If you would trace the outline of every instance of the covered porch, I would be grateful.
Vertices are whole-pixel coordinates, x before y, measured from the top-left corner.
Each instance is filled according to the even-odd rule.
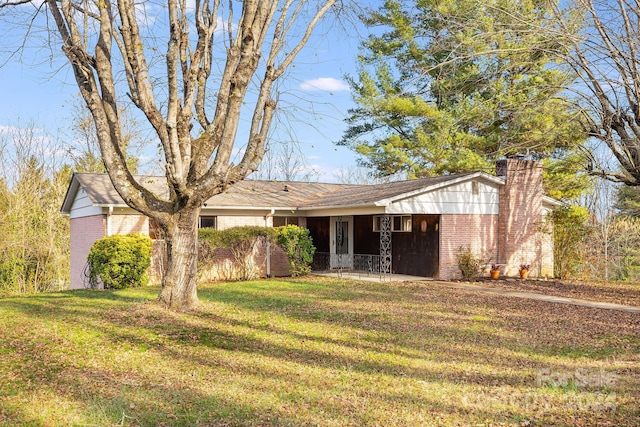
[[[312,270],[318,272],[353,272],[360,275],[377,276],[396,274],[431,278],[438,277],[439,267],[439,215],[413,215],[409,214],[395,215],[386,215],[351,215],[316,217],[307,217],[307,224],[316,247]]]

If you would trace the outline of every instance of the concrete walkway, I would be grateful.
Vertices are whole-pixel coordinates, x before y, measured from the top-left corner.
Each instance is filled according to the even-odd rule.
[[[497,295],[530,299],[554,303],[566,304],[593,308],[608,309],[636,313],[640,313],[640,307],[618,304],[579,299],[566,297],[556,296],[527,292],[516,291],[505,289],[485,287],[480,285],[476,285],[464,283],[457,283],[449,282],[435,281],[432,283],[445,287],[480,292]]]
[[[477,292],[481,292],[489,294],[521,298],[536,300],[547,302],[580,306],[594,308],[616,310],[640,314],[640,307],[572,298],[527,292],[523,292],[466,283],[448,282],[435,280],[423,277],[393,274],[383,276],[363,273],[347,272],[338,273],[334,272],[327,273],[313,273],[321,276],[330,277],[338,277],[353,280],[380,282],[404,282],[408,281],[417,282],[427,282],[431,285]]]
[[[351,280],[355,280],[375,282],[385,282],[428,281],[432,282],[434,279],[418,276],[414,276],[398,274],[390,274],[382,275],[373,273],[359,272],[341,272],[332,271],[328,272],[313,272],[312,274],[325,277],[342,278]]]

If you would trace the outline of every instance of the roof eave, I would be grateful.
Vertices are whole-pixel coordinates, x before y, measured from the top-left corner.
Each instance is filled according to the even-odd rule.
[[[227,206],[222,206],[210,205],[204,206],[203,204],[202,209],[225,210],[240,210],[263,211],[272,211],[270,210],[279,211],[286,211],[284,210],[293,211],[298,211],[305,208],[296,207],[276,206],[243,206],[239,205]]]
[[[385,206],[387,205],[382,205],[377,202],[373,202],[371,203],[367,203],[351,205],[324,205],[320,206],[302,207],[298,209],[308,211],[316,210],[335,209],[353,209],[357,208],[376,207]]]
[[[499,185],[504,185],[504,180],[498,177],[480,171],[455,178],[438,183],[426,186],[419,189],[404,193],[384,199],[379,200],[376,204],[380,206],[387,206],[397,201],[416,196],[417,195],[429,192],[477,178],[481,178]]]
[[[60,211],[62,214],[69,215],[76,195],[80,186],[79,182],[76,177],[76,172],[72,176],[63,201]]]
[[[563,202],[553,198],[549,196],[543,196],[543,203],[545,203],[554,207],[568,206],[567,205],[567,204]]]

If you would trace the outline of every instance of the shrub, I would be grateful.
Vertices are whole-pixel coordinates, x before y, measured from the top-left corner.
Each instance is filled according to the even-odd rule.
[[[101,282],[105,289],[119,289],[146,285],[148,281],[147,270],[151,263],[151,254],[152,244],[149,236],[141,234],[129,234],[127,235],[116,235],[104,237],[95,242],[91,249],[87,259],[88,265],[88,275],[90,286],[95,287]]]
[[[237,278],[242,280],[246,280],[254,278],[259,274],[259,266],[255,265],[252,256],[254,249],[261,238],[273,239],[275,235],[274,229],[269,227],[249,226],[242,226],[223,230],[205,229],[199,230],[199,274],[202,275],[215,264],[215,256],[217,249],[224,248],[228,249],[232,256],[235,271],[228,271],[224,274],[226,279]]]
[[[222,234],[224,233],[224,230],[218,230],[211,228],[200,228],[198,231],[198,269],[201,265],[205,269],[211,267],[215,260],[216,250],[224,246]]]
[[[457,250],[455,255],[457,264],[461,272],[463,279],[470,281],[474,281],[479,276],[480,272],[481,265],[481,261],[478,256],[473,253],[469,247],[464,247],[460,246]]]
[[[276,228],[276,237],[278,245],[285,251],[289,261],[292,276],[304,275],[311,272],[311,265],[313,261],[313,257],[315,250],[309,230],[295,225],[289,225]]]
[[[259,276],[259,267],[253,262],[252,255],[254,249],[260,238],[272,238],[274,234],[273,228],[254,226],[242,226],[228,229],[223,232],[221,236],[221,241],[222,245],[230,250],[233,256],[236,265],[240,271],[240,279],[248,280]]]
[[[222,247],[221,236],[221,231],[211,228],[200,228],[198,231],[198,261],[197,268],[198,280],[204,280],[209,281],[212,279],[209,275],[215,263],[217,250]]]

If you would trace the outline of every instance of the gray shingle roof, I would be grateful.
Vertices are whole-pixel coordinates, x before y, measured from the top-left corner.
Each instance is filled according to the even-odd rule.
[[[478,172],[368,185],[296,182],[248,180],[242,181],[232,186],[222,193],[212,197],[205,204],[210,207],[239,207],[244,208],[257,207],[264,208],[268,207],[300,209],[309,208],[372,205],[379,201],[428,188],[479,174]],[[94,205],[124,205],[124,202],[117,192],[106,174],[85,173],[76,173],[69,188],[62,210],[68,213],[73,199],[78,186],[84,188]],[[160,196],[168,194],[164,177],[150,176],[138,176],[136,180]]]
[[[125,205],[124,201],[116,191],[107,174],[89,173],[75,173],[74,177],[86,192],[93,203],[99,205]],[[137,176],[136,180],[152,191],[160,196],[166,196],[168,193],[165,183],[164,177],[144,176]]]
[[[351,186],[338,192],[322,195],[314,200],[308,207],[354,206],[363,205],[369,205],[378,201],[423,189],[439,184],[459,179],[475,173],[460,174],[401,181],[379,184]]]

